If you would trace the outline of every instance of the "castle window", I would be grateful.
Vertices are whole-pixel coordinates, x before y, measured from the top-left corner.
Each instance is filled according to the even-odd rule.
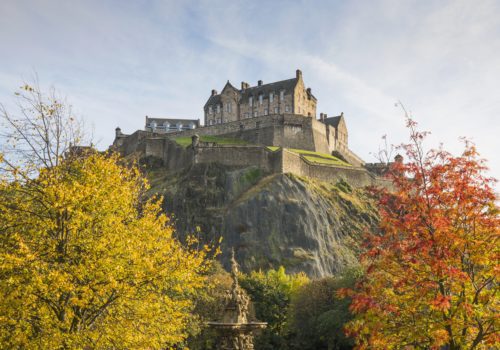
[[[208,113],[210,114],[214,113],[213,112],[212,106],[209,106],[208,109]]]
[[[289,107],[287,104],[285,107],[285,112],[289,112]]]
[[[253,106],[253,96],[250,96],[249,99],[249,106]]]
[[[216,112],[219,113],[220,113],[220,105],[217,105],[216,108]]]
[[[266,107],[264,110],[264,115],[268,115],[268,110]]]
[[[272,92],[270,92],[269,97],[270,102],[272,103],[274,99],[274,93]]]
[[[279,107],[275,107],[274,109],[274,113],[277,114],[279,113]]]
[[[263,96],[261,93],[259,96],[259,105],[262,105],[263,103]]]
[[[280,101],[283,101],[284,99],[284,95],[285,91],[283,90],[281,90],[280,93]]]
[[[232,110],[231,106],[231,102],[230,102],[226,104],[226,110],[227,112],[231,112],[231,108]]]

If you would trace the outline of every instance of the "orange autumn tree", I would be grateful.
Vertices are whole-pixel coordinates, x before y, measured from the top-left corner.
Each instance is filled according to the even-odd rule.
[[[407,156],[407,163],[394,163],[388,176],[392,179],[394,187],[392,191],[383,190],[380,195],[381,234],[370,234],[367,240],[367,250],[361,258],[367,272],[355,290],[347,290],[342,293],[352,298],[351,309],[357,317],[345,327],[348,334],[355,337],[358,349],[488,349],[499,345],[498,322],[499,291],[498,287],[499,229],[499,212],[493,187],[496,181],[483,175],[486,168],[483,160],[479,159],[474,145],[465,140],[465,148],[461,156],[456,157],[441,149],[425,152],[422,143],[427,133],[417,131],[415,122],[408,118],[408,126],[411,136],[411,144],[402,146]]]

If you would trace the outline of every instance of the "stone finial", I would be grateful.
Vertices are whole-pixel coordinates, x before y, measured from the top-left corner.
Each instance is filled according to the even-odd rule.
[[[212,89],[211,94],[211,96],[213,96],[217,95],[217,91],[218,90]]]
[[[118,126],[115,130],[115,136],[117,137],[122,135],[121,128],[119,127]]]
[[[301,79],[302,77],[302,71],[299,69],[297,69],[296,72],[296,77],[297,79]]]

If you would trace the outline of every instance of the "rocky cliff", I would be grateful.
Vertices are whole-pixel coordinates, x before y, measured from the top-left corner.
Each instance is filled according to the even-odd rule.
[[[178,234],[183,238],[186,234],[195,233],[204,241],[215,242],[222,236],[221,250],[228,253],[230,246],[235,248],[237,259],[243,270],[265,269],[282,265],[290,272],[305,271],[310,277],[320,277],[334,274],[347,266],[356,265],[362,234],[366,228],[375,228],[377,224],[377,215],[372,201],[364,190],[351,188],[348,183],[326,184],[286,174],[269,175],[254,167],[239,169],[213,164],[198,164],[181,173],[170,173],[159,166],[147,171],[152,185],[151,191],[165,196],[165,211],[173,215]],[[222,254],[222,262],[227,264],[227,256]]]

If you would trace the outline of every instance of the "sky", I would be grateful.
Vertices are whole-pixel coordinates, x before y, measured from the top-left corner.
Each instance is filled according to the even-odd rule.
[[[423,129],[432,132],[425,145],[432,148],[444,143],[444,148],[458,155],[464,147],[459,137],[466,137],[475,142],[482,157],[487,158],[491,175],[500,178],[499,124],[500,102],[500,0],[440,0],[293,1],[242,1],[52,0],[0,0],[0,102],[14,113],[13,93],[36,73],[42,88],[55,87],[72,104],[74,111],[92,127],[99,149],[105,149],[112,143],[117,125],[127,134],[143,128],[145,117],[203,118],[203,108],[212,88],[220,91],[229,79],[236,87],[244,80],[255,86],[260,79],[265,83],[294,77],[296,69],[302,69],[304,81],[319,101],[317,111],[333,116],[343,112],[348,126],[350,148],[368,162],[373,162],[385,134],[390,144],[399,144],[408,140],[403,110],[395,105],[400,100]]]

